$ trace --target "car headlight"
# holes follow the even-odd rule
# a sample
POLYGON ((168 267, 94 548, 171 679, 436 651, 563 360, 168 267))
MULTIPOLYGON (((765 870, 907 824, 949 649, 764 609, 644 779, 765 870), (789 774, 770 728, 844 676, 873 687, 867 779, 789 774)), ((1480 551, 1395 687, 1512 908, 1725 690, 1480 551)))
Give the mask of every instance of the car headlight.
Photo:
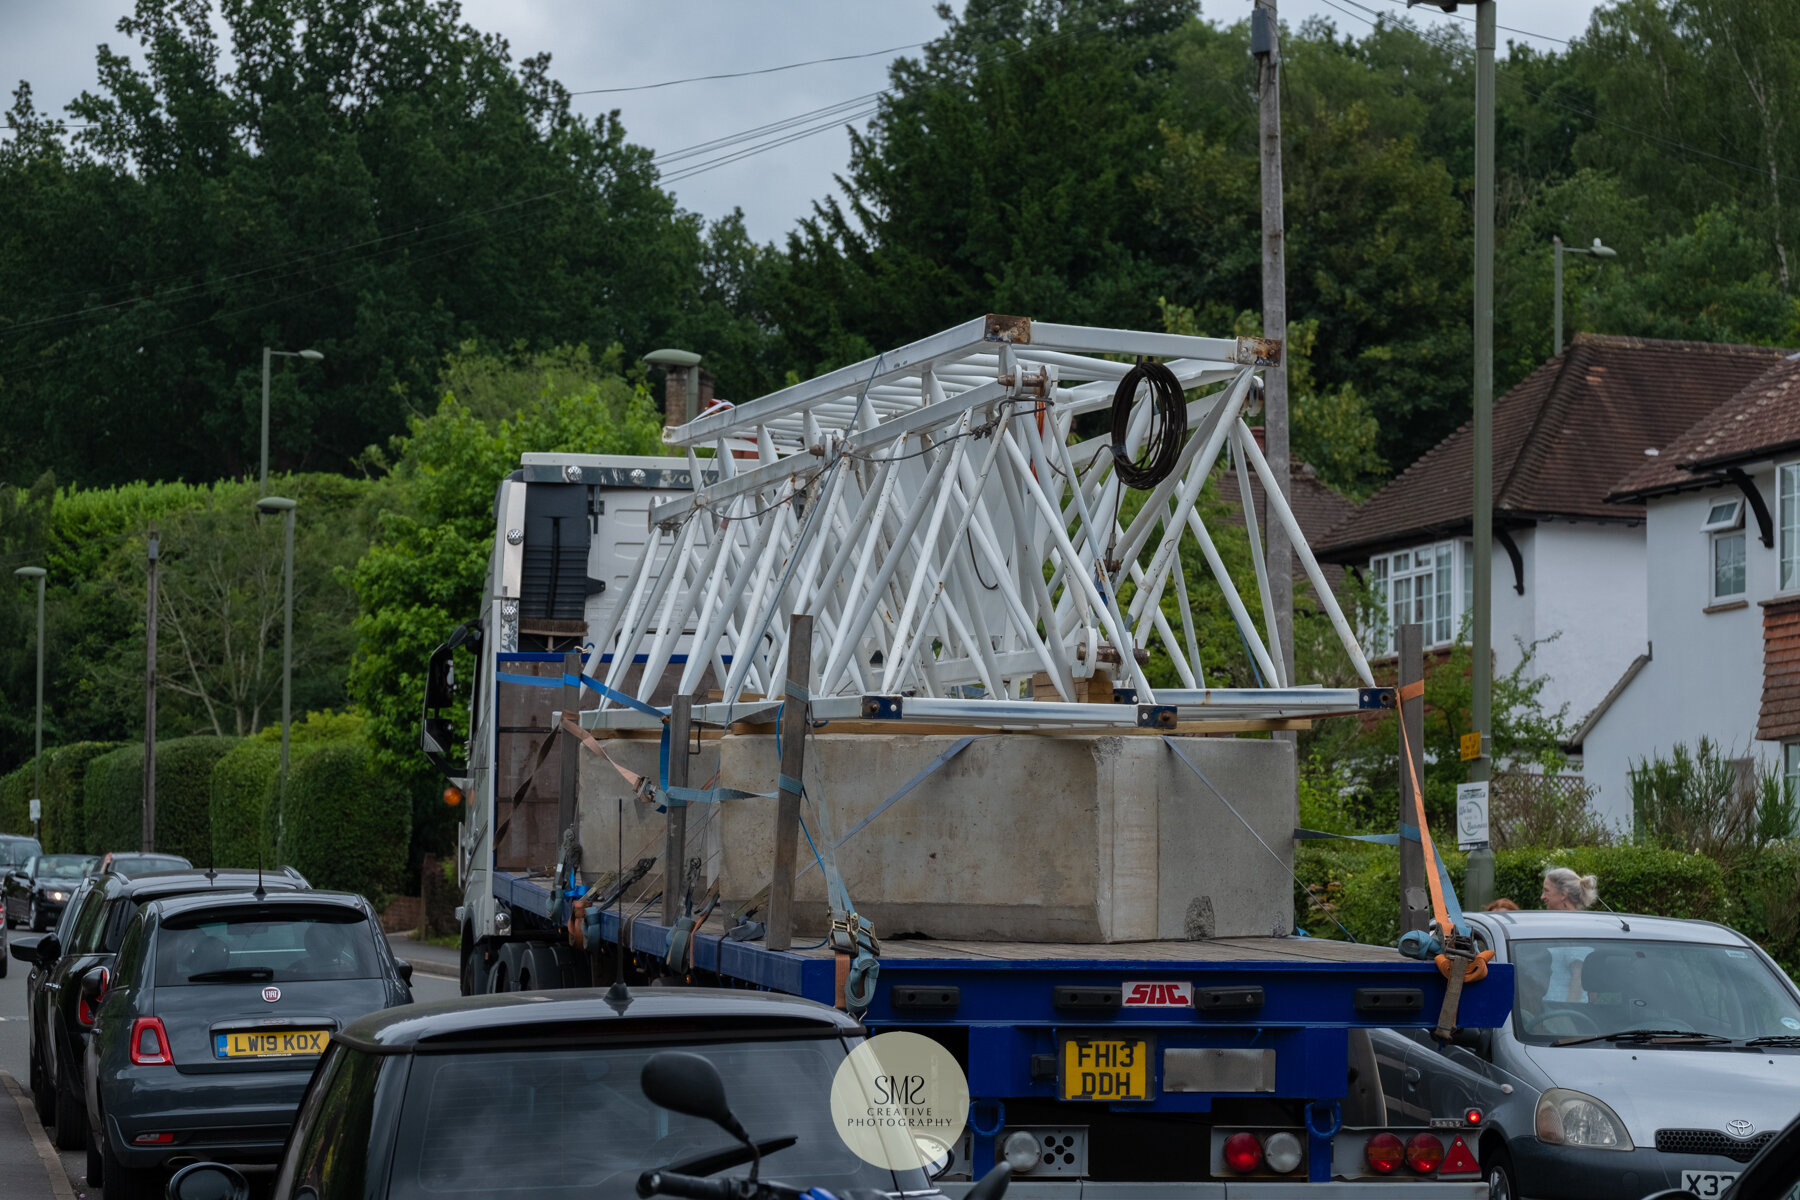
POLYGON ((50 891, 46 893, 48 899, 52 901, 64 901, 67 897, 67 893, 62 891, 50 891))
POLYGON ((1573 1090, 1550 1088, 1539 1097, 1536 1113, 1536 1131, 1540 1140, 1547 1143, 1587 1148, 1630 1151, 1634 1148, 1624 1122, 1610 1107, 1595 1097, 1573 1090))

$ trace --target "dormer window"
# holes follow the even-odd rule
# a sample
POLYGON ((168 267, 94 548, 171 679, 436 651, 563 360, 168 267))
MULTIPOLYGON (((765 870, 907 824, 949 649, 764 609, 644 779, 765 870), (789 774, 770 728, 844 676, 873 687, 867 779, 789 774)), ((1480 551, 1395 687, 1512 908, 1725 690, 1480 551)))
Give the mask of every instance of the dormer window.
POLYGON ((1746 542, 1744 528, 1744 502, 1742 498, 1719 498, 1710 505, 1701 531, 1710 537, 1711 578, 1710 601, 1714 605, 1744 600, 1746 591, 1746 542))

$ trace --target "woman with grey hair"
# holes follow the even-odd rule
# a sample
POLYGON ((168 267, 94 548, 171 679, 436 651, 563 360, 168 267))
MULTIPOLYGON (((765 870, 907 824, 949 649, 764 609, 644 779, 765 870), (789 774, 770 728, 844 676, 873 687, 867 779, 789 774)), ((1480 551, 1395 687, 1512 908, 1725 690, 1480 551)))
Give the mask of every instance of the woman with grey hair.
MULTIPOLYGON (((1597 880, 1594 875, 1580 876, 1567 867, 1551 867, 1544 872, 1541 898, 1546 909, 1553 911, 1579 911, 1587 908, 1598 901, 1597 880)), ((1581 981, 1582 968, 1586 954, 1572 947, 1553 947, 1550 952, 1552 974, 1546 996, 1577 1003, 1586 998, 1581 981)))

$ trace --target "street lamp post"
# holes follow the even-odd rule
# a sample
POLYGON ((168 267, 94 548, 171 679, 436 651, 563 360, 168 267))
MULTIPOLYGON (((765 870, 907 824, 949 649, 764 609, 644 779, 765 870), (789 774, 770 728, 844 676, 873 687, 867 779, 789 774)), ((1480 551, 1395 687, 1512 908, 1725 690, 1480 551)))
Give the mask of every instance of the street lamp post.
POLYGON ((1604 259, 1616 257, 1616 251, 1603 245, 1597 236, 1590 247, 1566 247, 1559 236, 1553 236, 1554 276, 1554 345, 1553 356, 1562 353, 1563 346, 1563 255, 1575 254, 1604 259))
POLYGON ((313 349, 292 352, 276 350, 265 346, 263 352, 261 423, 261 457, 260 490, 266 493, 268 478, 270 411, 270 381, 272 356, 293 357, 315 363, 323 360, 323 354, 313 349))
POLYGON ((257 502, 258 509, 265 514, 283 513, 285 528, 284 576, 284 636, 282 694, 282 731, 280 765, 280 786, 284 795, 288 772, 291 720, 291 675, 292 653, 294 541, 296 500, 279 497, 264 497, 257 502))
MULTIPOLYGON (((15 576, 36 581, 37 597, 36 707, 33 804, 41 808, 41 783, 42 771, 45 615, 45 594, 46 572, 44 568, 29 566, 16 569, 15 576)), ((38 834, 39 815, 32 816, 34 837, 38 834)))

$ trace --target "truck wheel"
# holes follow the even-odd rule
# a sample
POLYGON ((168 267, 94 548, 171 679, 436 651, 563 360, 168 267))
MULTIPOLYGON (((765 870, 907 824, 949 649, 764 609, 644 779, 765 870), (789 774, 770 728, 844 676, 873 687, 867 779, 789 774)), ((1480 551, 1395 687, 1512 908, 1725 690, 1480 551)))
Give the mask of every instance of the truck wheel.
POLYGON ((54 1107, 54 1142, 60 1150, 79 1150, 86 1144, 87 1122, 81 1099, 63 1082, 59 1082, 55 1090, 54 1107))
POLYGON ((521 969, 525 946, 517 942, 508 942, 502 946, 490 975, 489 990, 498 993, 524 990, 521 984, 521 969))
POLYGON ((517 976, 516 990, 554 990, 570 986, 564 980, 564 965, 557 954, 558 946, 542 943, 531 943, 522 948, 517 976))
POLYGON ((482 994, 486 989, 487 973, 483 968, 483 955, 480 947, 470 936, 466 928, 463 933, 461 952, 460 985, 461 994, 466 997, 482 994))

